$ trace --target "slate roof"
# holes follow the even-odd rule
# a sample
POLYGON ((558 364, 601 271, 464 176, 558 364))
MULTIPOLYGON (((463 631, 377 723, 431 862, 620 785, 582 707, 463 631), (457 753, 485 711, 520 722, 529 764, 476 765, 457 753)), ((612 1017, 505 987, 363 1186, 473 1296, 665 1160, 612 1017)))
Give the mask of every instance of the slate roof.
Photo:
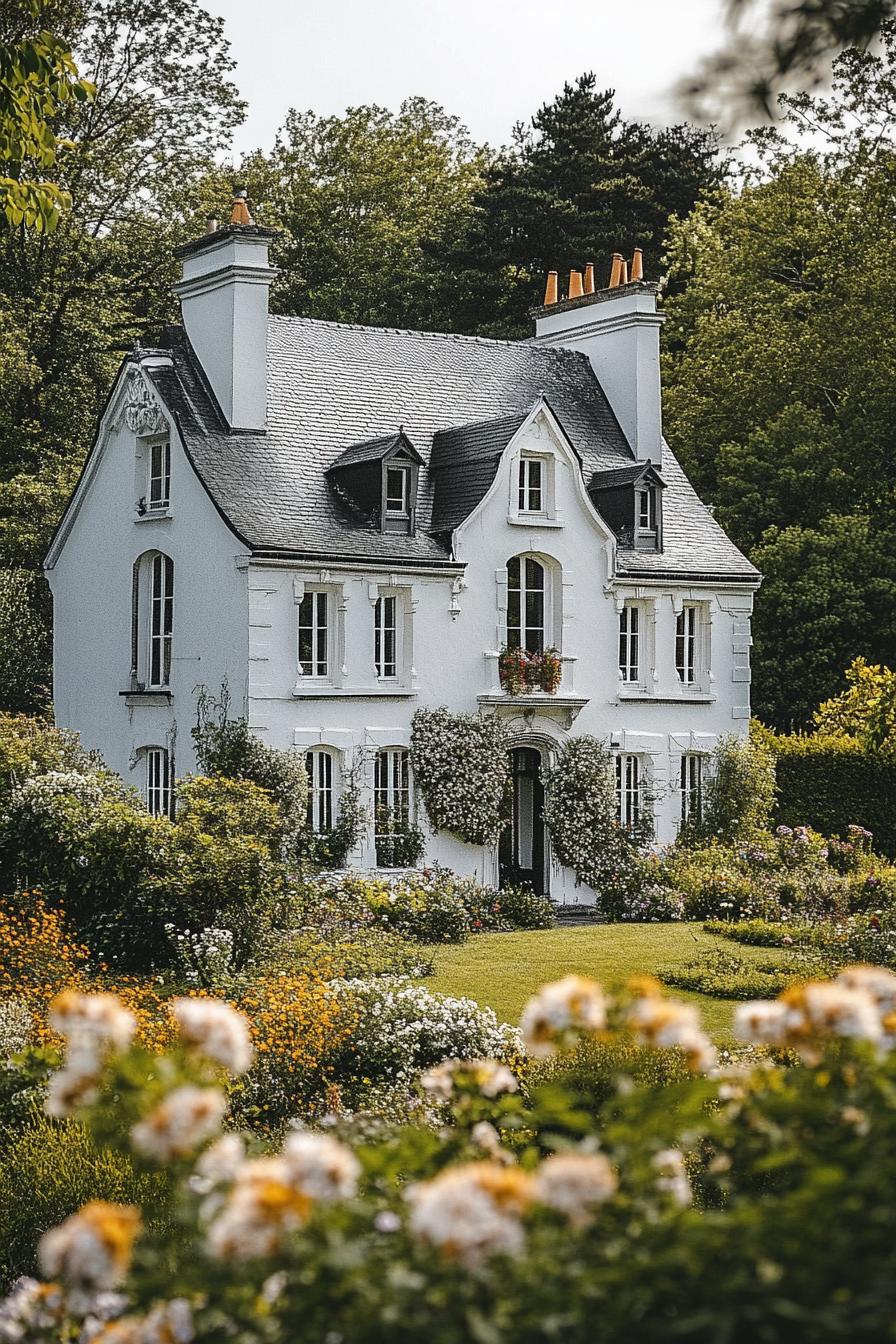
MULTIPOLYGON (((160 344, 172 354, 173 367, 147 367, 147 373, 177 418, 188 454, 217 509, 254 553, 397 563, 451 564, 449 529, 462 519, 459 511, 478 502, 493 477, 495 445, 513 421, 519 425, 538 398, 544 394, 581 459, 586 481, 599 472, 633 464, 633 455, 585 354, 541 344, 359 326, 274 316, 269 321, 267 431, 229 431, 181 327, 166 327, 160 344), (417 535, 386 534, 350 512, 325 474, 352 447, 393 436, 399 423, 430 467, 421 467, 417 503, 417 535)), ((670 451, 664 447, 664 552, 619 552, 620 572, 755 578, 757 573, 700 503, 670 451)))
POLYGON ((659 479, 660 484, 664 484, 655 466, 651 463, 640 462, 632 466, 622 467, 605 471, 595 472, 588 483, 587 490, 597 492, 608 489, 612 489, 636 482, 646 473, 650 471, 659 479))
POLYGON ((422 462, 420 455, 402 430, 390 435, 382 436, 349 446, 327 470, 332 471, 366 462, 381 460, 394 449, 401 447, 410 452, 417 461, 422 462))

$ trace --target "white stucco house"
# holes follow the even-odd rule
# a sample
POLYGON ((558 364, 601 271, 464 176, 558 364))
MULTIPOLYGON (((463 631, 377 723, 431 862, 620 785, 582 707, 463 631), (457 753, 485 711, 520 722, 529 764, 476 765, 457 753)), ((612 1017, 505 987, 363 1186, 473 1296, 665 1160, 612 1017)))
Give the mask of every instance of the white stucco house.
MULTIPOLYGON (((226 680, 234 706, 264 741, 308 755, 315 826, 327 828, 337 812, 341 781, 355 763, 368 801, 427 820, 415 798, 408 757, 411 717, 420 705, 504 717, 514 737, 515 816, 499 853, 427 831, 427 858, 491 882, 523 878, 561 902, 588 901, 592 895, 552 859, 543 821, 539 768, 570 734, 596 734, 618 757, 619 805, 623 821, 651 802, 658 842, 670 841, 700 795, 705 758, 721 735, 746 732, 749 714, 750 613, 759 576, 700 502, 662 436, 657 286, 626 275, 617 259, 610 287, 594 291, 592 270, 572 276, 571 297, 557 302, 554 277, 531 339, 515 342, 269 316, 271 230, 235 221, 180 249, 182 322, 125 359, 110 391, 88 459, 44 563, 55 601, 55 715, 143 793, 151 811, 170 810, 173 779, 195 768, 191 737, 199 684, 216 693, 226 680), (510 695, 499 678, 499 651, 558 649, 563 663, 559 688, 510 695)), ((352 861, 377 866, 374 820, 352 861)), ((250 219, 240 200, 233 219, 250 219)))

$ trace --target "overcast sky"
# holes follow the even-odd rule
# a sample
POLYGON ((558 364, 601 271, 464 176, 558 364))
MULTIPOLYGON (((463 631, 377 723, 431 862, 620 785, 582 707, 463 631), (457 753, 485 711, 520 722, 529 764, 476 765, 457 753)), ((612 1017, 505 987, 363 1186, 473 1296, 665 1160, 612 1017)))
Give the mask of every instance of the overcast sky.
POLYGON ((594 70, 600 87, 614 87, 625 116, 659 122, 682 119, 671 92, 677 78, 693 70, 700 56, 718 44, 722 0, 519 0, 208 0, 210 9, 222 15, 238 66, 235 78, 249 106, 248 120, 235 137, 236 154, 257 147, 268 148, 289 107, 325 114, 341 113, 346 106, 375 102, 395 111, 404 97, 418 94, 440 103, 467 125, 475 140, 506 144, 514 121, 526 118, 584 70, 594 70))

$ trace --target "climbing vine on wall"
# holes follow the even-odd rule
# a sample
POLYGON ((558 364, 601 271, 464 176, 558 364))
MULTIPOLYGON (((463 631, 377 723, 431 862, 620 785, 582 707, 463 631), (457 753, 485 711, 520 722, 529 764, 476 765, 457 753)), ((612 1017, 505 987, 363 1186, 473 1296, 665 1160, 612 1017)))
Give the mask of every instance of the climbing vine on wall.
POLYGON ((496 717, 454 714, 444 707, 418 710, 412 719, 411 752, 415 783, 434 829, 450 832, 470 844, 490 844, 496 841, 503 825, 505 799, 509 781, 508 747, 509 737, 503 722, 496 717))

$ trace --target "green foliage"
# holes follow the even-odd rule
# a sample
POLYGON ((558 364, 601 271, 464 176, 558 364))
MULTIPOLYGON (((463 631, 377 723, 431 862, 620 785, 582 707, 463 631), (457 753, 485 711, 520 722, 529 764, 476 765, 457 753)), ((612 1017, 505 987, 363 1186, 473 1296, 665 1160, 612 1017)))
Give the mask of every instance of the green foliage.
POLYGON ((212 697, 204 687, 199 688, 197 706, 197 723, 192 733, 198 759, 205 774, 222 776, 232 780, 247 780, 265 790, 280 810, 283 825, 284 851, 292 855, 299 849, 308 826, 308 778, 303 757, 296 752, 277 749, 262 742, 250 732, 247 719, 231 719, 229 692, 225 684, 219 700, 212 697))
POLYGON ((336 869, 345 867, 352 853, 364 835, 368 818, 368 810, 362 801, 360 779, 363 760, 358 755, 348 767, 343 767, 337 813, 332 830, 319 834, 307 833, 304 840, 304 853, 314 867, 336 869))
POLYGON ((779 795, 776 814, 782 824, 792 825, 798 819, 829 835, 847 837, 850 825, 858 825, 873 833, 875 847, 879 853, 896 856, 896 822, 892 802, 896 794, 896 765, 891 754, 867 749, 854 739, 819 735, 778 735, 773 739, 779 795))
POLYGON ((813 728, 820 736, 848 736, 873 749, 896 749, 896 673, 878 664, 868 664, 863 657, 855 658, 844 674, 849 687, 838 695, 822 703, 813 715, 813 728))
POLYGON ((646 1051, 622 1035, 608 1035, 606 1040, 584 1040, 572 1050, 532 1062, 525 1073, 526 1089, 537 1097, 541 1089, 562 1088, 569 1093, 572 1104, 593 1116, 615 1097, 621 1085, 658 1090, 685 1080, 690 1072, 681 1055, 671 1051, 646 1051))
POLYGON ((141 1205, 152 1222, 154 1208, 160 1207, 168 1182, 164 1172, 136 1173, 128 1156, 96 1144, 87 1129, 77 1121, 52 1122, 35 1109, 24 1126, 0 1131, 0 1280, 8 1286, 18 1275, 36 1272, 35 1249, 40 1236, 92 1198, 141 1205))
POLYGON ((11 793, 29 778, 52 771, 72 771, 87 775, 101 771, 101 762, 98 756, 85 750, 80 744, 77 734, 67 730, 60 730, 42 718, 0 713, 0 804, 5 805, 11 793))
POLYGON ((495 843, 505 822, 505 803, 509 779, 508 745, 509 737, 505 724, 496 716, 453 714, 444 707, 417 710, 412 718, 411 755, 415 783, 423 798, 429 818, 435 830, 449 831, 470 844, 483 845, 495 843))
POLYGON ((816 958, 792 957, 786 965, 779 962, 761 963, 727 951, 721 950, 701 957, 683 966, 659 971, 659 977, 667 985, 724 999, 743 1000, 770 998, 779 994, 792 983, 819 975, 825 969, 816 958))
POLYGON ((279 854, 283 839, 283 825, 279 806, 273 801, 269 792, 247 779, 229 779, 223 776, 211 777, 189 776, 177 784, 177 820, 182 833, 204 832, 214 838, 226 841, 241 837, 251 837, 265 845, 273 856, 279 854))
POLYGON ((269 971, 281 969, 287 972, 316 972, 327 977, 358 978, 373 976, 421 977, 432 973, 432 961, 420 944, 404 936, 386 929, 368 926, 349 931, 342 929, 287 932, 273 940, 269 953, 263 958, 253 957, 252 969, 269 971))
POLYGON ((640 875, 639 842, 645 841, 648 823, 646 815, 641 829, 631 832, 618 823, 614 759, 597 739, 584 735, 569 740, 563 744, 546 776, 545 818, 556 857, 574 871, 579 881, 587 884, 596 892, 603 912, 610 915, 640 875))
POLYGON ((425 837, 422 830, 412 821, 405 808, 393 809, 381 805, 374 813, 376 862, 378 867, 393 869, 413 868, 420 862, 425 851, 425 837))
POLYGON ((64 40, 43 28, 42 19, 51 15, 53 6, 45 0, 19 5, 14 40, 0 42, 0 207, 9 226, 22 225, 39 233, 53 230, 70 201, 69 195, 45 175, 54 171, 60 151, 68 147, 56 133, 57 119, 68 103, 88 102, 95 92, 92 84, 78 75, 77 66, 64 40))
POLYGON ((726 845, 748 840, 767 827, 775 798, 775 757, 761 736, 751 735, 747 740, 731 735, 720 739, 712 753, 704 789, 703 816, 689 828, 686 834, 716 839, 726 845))
POLYGON ((0 701, 6 710, 31 714, 47 712, 50 701, 52 643, 50 604, 47 586, 43 578, 23 570, 0 570, 0 701))

